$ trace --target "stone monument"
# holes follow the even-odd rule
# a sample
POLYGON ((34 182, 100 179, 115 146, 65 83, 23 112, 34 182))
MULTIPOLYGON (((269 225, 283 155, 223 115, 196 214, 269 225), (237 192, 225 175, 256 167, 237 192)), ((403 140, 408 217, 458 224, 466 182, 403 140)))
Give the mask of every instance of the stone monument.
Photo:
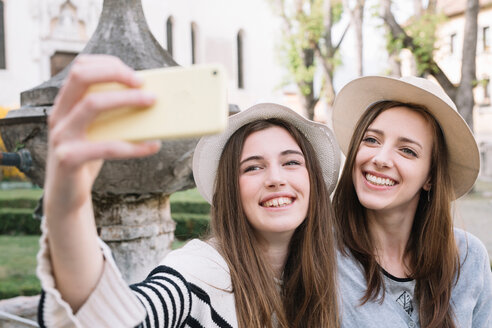
MULTIPOLYGON (((114 161, 106 161, 93 187, 93 200, 99 235, 111 248, 116 261, 127 282, 132 283, 143 279, 165 254, 170 250, 175 224, 171 218, 169 196, 173 192, 190 188, 194 186, 191 167, 191 158, 197 139, 188 139, 173 141, 164 141, 159 153, 148 158, 114 161)), ((140 0, 104 0, 103 8, 98 25, 92 37, 82 52, 86 54, 108 54, 117 56, 128 65, 138 70, 177 65, 170 55, 160 46, 151 33, 145 20, 140 0)), ((21 108, 10 112, 0 123, 0 132, 8 150, 28 149, 32 158, 32 167, 26 174, 33 182, 42 187, 44 183, 45 167, 47 148, 47 130, 46 121, 62 82, 68 73, 69 66, 54 77, 38 86, 21 94, 21 108)))

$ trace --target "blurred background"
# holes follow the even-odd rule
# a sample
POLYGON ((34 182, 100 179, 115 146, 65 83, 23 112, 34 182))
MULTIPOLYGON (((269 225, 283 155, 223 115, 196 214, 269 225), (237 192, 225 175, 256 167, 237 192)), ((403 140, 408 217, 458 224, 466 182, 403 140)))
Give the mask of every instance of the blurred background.
MULTIPOLYGON (((480 148, 482 165, 479 180, 471 192, 456 203, 456 225, 472 232, 482 240, 492 256, 492 109, 490 100, 492 68, 492 0, 407 0, 206 0, 141 0, 147 23, 155 39, 182 66, 219 61, 226 67, 229 80, 229 102, 243 109, 260 102, 277 102, 291 107, 309 118, 331 125, 331 108, 336 93, 344 84, 357 77, 367 75, 405 76, 414 75, 428 78, 441 85, 453 100, 474 133, 480 148)), ((84 48, 97 26, 104 0, 2 0, 0 6, 0 118, 21 107, 20 93, 36 86, 60 72, 84 48)), ((32 220, 32 214, 43 191, 14 167, 0 166, 0 298, 38 294, 40 290, 34 271, 39 233, 39 221, 32 220)), ((175 247, 179 247, 181 241, 202 234, 207 225, 209 207, 195 189, 171 195, 172 218, 177 222, 175 247)), ((5 146, 0 138, 0 148, 5 151, 5 146)))

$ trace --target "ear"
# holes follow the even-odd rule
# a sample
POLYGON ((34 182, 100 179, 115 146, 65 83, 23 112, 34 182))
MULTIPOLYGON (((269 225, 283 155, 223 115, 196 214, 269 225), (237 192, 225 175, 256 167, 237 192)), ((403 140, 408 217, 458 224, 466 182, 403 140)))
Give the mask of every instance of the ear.
POLYGON ((424 184, 422 188, 426 191, 430 191, 430 190, 432 186, 431 181, 431 177, 429 177, 424 184))

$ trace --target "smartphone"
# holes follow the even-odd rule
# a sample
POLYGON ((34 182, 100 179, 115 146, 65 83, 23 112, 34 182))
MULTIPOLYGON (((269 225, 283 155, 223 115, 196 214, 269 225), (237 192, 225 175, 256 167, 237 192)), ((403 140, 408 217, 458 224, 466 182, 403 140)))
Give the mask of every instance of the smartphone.
MULTIPOLYGON (((123 107, 99 114, 88 128, 87 133, 88 139, 93 141, 114 140, 136 141, 192 137, 218 133, 224 130, 227 124, 228 111, 225 68, 218 64, 206 64, 187 67, 173 67, 138 71, 137 74, 142 78, 144 82, 141 88, 154 94, 156 98, 155 104, 147 108, 123 107)), ((100 83, 91 87, 88 92, 99 92, 125 89, 126 87, 118 83, 100 83)))

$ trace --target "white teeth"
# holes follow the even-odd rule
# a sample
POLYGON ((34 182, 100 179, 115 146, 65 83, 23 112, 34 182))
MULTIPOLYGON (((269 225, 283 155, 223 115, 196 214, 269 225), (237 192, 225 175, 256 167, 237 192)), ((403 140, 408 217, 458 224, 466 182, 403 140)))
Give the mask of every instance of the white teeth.
POLYGON ((368 173, 366 173, 366 179, 370 182, 377 185, 388 186, 392 186, 396 183, 393 180, 386 178, 377 177, 368 173))
POLYGON ((278 197, 280 198, 275 198, 262 203, 261 205, 264 207, 280 207, 288 205, 292 203, 292 199, 288 197, 278 197))

